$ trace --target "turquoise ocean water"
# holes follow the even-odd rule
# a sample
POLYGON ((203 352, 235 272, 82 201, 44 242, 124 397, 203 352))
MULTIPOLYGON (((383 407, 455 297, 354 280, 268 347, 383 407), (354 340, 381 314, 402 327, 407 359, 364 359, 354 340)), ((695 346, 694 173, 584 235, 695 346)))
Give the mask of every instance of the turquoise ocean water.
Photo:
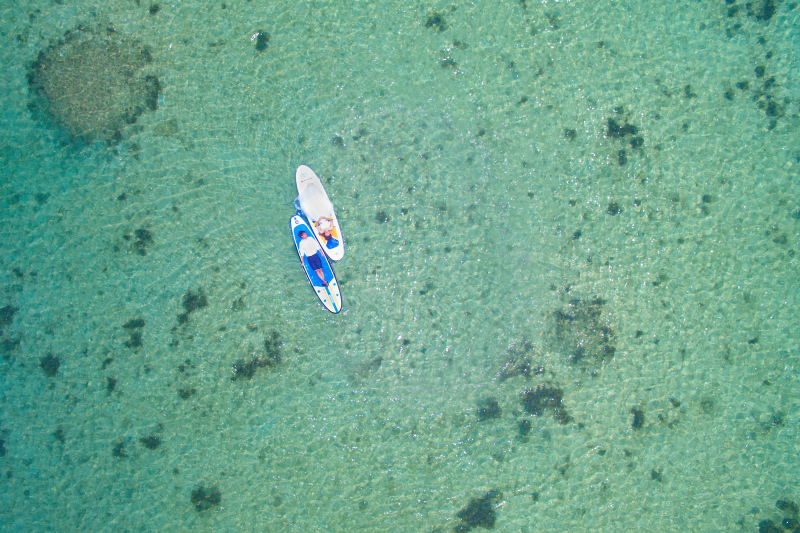
POLYGON ((634 1, 336 2, 40 0, 0 6, 2 118, 0 236, 0 527, 2 531, 484 531, 750 531, 798 518, 800 375, 798 266, 800 247, 800 6, 794 1, 731 0, 634 1), (158 106, 121 130, 115 141, 86 144, 32 108, 29 74, 40 53, 73 29, 111 26, 118 38, 147 45, 152 59, 143 70, 159 80, 158 106), (299 164, 308 164, 323 178, 343 227, 347 254, 336 266, 345 306, 338 316, 324 312, 304 278, 288 229, 299 164))

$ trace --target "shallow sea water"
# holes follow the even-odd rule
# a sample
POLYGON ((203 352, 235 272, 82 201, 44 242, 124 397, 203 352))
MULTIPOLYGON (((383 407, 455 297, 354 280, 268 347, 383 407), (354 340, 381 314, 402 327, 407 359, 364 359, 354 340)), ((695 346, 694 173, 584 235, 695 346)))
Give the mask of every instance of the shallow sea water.
POLYGON ((2 7, 1 263, 0 530, 13 531, 451 531, 463 525, 458 512, 489 493, 496 531, 757 531, 759 521, 792 518, 776 501, 800 501, 798 447, 800 175, 800 5, 780 1, 769 20, 741 2, 477 2, 473 3, 184 1, 158 4, 64 0, 2 7), (29 111, 28 68, 46 46, 76 26, 104 23, 152 48, 151 71, 162 83, 158 109, 125 128, 118 144, 81 144, 29 111), (336 266, 345 302, 341 315, 325 313, 304 279, 288 232, 298 164, 311 165, 325 182, 343 227, 347 254, 336 266), (561 422, 550 408, 535 417, 524 410, 523 392, 542 386, 562 389, 561 422), (277 333, 281 363, 232 382, 234 364, 265 354, 277 333), (197 488, 218 489, 222 501, 198 511, 191 500, 197 488), (187 293, 205 295, 208 304, 179 319, 187 293), (40 361, 49 355, 62 361, 55 376, 46 375, 40 361), (610 136, 611 121, 637 127, 637 133, 610 136), (136 242, 136 230, 151 232, 144 256, 136 242), (258 53, 254 35, 269 32, 269 48, 258 53), (500 415, 480 420, 492 398, 500 415), (148 436, 161 442, 152 451, 140 440, 148 436), (142 346, 132 346, 131 330, 141 333, 142 346))

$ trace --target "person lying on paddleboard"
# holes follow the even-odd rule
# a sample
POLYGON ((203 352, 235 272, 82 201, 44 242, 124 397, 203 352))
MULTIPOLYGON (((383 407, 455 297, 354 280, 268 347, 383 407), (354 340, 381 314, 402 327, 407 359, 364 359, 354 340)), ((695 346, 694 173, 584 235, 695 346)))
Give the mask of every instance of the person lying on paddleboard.
POLYGON ((309 238, 307 232, 303 230, 299 230, 298 235, 301 239, 298 248, 300 252, 308 261, 309 265, 315 272, 322 282, 324 286, 328 287, 328 283, 324 277, 324 273, 322 268, 321 253, 322 251, 317 243, 315 239, 309 238))
POLYGON ((332 222, 334 218, 322 216, 318 220, 316 224, 322 238, 325 242, 326 247, 330 249, 337 247, 339 245, 339 241, 335 237, 335 229, 332 222))

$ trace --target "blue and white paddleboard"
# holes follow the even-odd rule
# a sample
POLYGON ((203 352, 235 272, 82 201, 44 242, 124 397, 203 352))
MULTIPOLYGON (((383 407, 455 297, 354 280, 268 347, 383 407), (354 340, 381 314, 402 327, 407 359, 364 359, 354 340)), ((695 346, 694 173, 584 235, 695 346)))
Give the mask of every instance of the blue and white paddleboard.
POLYGON ((326 255, 334 261, 342 260, 344 253, 344 241, 341 229, 332 204, 320 180, 313 170, 304 164, 296 169, 296 181, 298 192, 298 201, 300 209, 308 220, 316 238, 321 244, 326 255))
POLYGON ((340 313, 342 300, 337 280, 330 264, 325 254, 321 252, 321 248, 307 222, 300 215, 294 215, 290 220, 291 231, 302 266, 309 282, 326 309, 333 313, 340 313))

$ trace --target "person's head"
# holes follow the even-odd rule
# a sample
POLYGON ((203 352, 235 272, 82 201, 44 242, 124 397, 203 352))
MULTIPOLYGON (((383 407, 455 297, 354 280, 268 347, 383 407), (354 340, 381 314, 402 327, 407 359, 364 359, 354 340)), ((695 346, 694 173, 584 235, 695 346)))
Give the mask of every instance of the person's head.
POLYGON ((307 238, 307 234, 306 231, 302 230, 301 229, 298 233, 298 235, 301 239, 305 239, 307 238))

